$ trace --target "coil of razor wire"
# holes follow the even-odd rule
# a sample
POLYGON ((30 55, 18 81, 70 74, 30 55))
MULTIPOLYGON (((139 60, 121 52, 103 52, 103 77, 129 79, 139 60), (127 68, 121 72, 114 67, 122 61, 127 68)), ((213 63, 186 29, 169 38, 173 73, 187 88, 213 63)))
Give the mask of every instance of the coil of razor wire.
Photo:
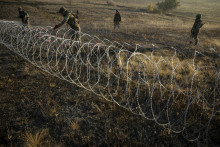
POLYGON ((82 33, 79 40, 73 40, 71 34, 71 30, 59 29, 57 32, 51 31, 52 27, 40 27, 38 26, 30 28, 25 27, 16 22, 0 20, 0 43, 5 45, 9 49, 25 59, 35 66, 48 73, 61 79, 90 91, 109 101, 113 101, 118 105, 129 110, 136 115, 140 115, 147 119, 167 128, 175 133, 182 133, 184 137, 190 141, 196 141, 207 135, 208 131, 211 126, 211 121, 219 110, 218 106, 220 94, 219 85, 220 71, 215 64, 219 61, 219 55, 215 61, 199 52, 195 51, 192 56, 187 59, 181 59, 179 51, 175 48, 169 48, 169 50, 162 50, 152 45, 152 49, 142 53, 139 51, 144 48, 139 45, 134 45, 123 43, 113 42, 107 39, 102 40, 97 37, 82 33), (202 64, 207 61, 209 64, 202 64), (202 62, 201 60, 207 60, 202 62))

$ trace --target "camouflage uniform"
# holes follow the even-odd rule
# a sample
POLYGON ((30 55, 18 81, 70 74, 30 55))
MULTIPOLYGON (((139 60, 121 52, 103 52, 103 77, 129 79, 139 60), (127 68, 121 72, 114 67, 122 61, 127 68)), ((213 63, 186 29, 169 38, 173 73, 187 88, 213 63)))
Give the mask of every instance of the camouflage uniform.
POLYGON ((191 30, 190 43, 191 45, 192 43, 193 38, 195 41, 195 45, 199 44, 198 43, 198 36, 200 28, 205 24, 203 22, 202 24, 201 15, 202 14, 198 14, 197 13, 195 22, 191 30))
POLYGON ((79 13, 77 9, 76 13, 71 12, 73 11, 70 12, 74 17, 78 19, 78 23, 79 21, 79 13))
POLYGON ((20 17, 22 19, 22 23, 23 25, 28 27, 29 28, 30 27, 29 16, 27 12, 23 11, 21 7, 19 7, 18 9, 19 15, 19 19, 20 17))
POLYGON ((62 7, 61 7, 58 13, 61 13, 62 14, 64 18, 62 22, 54 27, 54 29, 58 28, 62 26, 67 23, 72 29, 71 35, 72 33, 72 39, 74 40, 78 40, 81 46, 81 31, 79 23, 77 18, 78 16, 79 15, 75 16, 69 12, 68 12, 66 8, 62 7))
POLYGON ((118 29, 120 27, 121 17, 119 12, 118 11, 117 9, 116 12, 114 16, 114 28, 115 30, 118 25, 118 29))
POLYGON ((79 11, 77 9, 75 16, 79 21, 79 11))

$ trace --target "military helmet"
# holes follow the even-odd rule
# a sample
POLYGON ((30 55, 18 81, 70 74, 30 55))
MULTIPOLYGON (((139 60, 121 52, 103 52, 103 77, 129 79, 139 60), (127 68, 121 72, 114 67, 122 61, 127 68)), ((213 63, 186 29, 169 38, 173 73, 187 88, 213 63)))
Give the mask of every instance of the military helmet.
POLYGON ((21 11, 22 9, 21 5, 19 8, 18 6, 18 11, 21 11))
POLYGON ((200 19, 201 18, 201 14, 197 14, 196 17, 196 18, 200 19))
POLYGON ((66 11, 67 9, 65 7, 61 7, 58 12, 58 13, 62 13, 66 11))

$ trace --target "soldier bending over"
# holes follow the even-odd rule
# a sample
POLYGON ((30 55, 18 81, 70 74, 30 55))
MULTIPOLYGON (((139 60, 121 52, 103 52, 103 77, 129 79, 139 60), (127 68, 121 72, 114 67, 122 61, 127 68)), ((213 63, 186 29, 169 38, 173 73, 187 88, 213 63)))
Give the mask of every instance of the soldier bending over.
POLYGON ((70 11, 69 13, 65 7, 61 7, 58 12, 59 13, 61 13, 64 18, 62 22, 54 27, 53 29, 55 30, 56 29, 67 23, 72 29, 72 38, 75 42, 75 40, 79 41, 80 47, 81 45, 81 31, 79 23, 77 18, 78 16, 77 14, 77 17, 70 13, 70 11))

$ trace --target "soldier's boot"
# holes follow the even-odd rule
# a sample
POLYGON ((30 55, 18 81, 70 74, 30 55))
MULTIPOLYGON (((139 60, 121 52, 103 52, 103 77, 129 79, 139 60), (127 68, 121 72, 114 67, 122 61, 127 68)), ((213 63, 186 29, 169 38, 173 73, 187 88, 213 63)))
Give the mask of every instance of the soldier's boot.
POLYGON ((195 39, 195 45, 199 44, 197 43, 199 42, 197 36, 195 39))

